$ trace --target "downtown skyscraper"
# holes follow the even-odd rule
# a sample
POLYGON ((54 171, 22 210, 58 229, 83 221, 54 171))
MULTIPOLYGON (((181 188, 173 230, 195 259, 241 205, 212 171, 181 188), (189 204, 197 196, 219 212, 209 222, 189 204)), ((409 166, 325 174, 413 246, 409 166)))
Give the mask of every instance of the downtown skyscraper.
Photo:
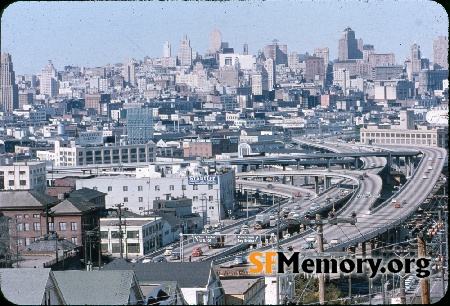
POLYGON ((191 66, 192 64, 192 49, 190 46, 190 40, 187 39, 187 35, 183 35, 183 37, 179 44, 178 57, 179 65, 182 66, 191 66))
POLYGON ((54 67, 51 60, 49 60, 49 62, 47 66, 42 69, 42 72, 40 80, 40 93, 46 95, 50 97, 54 97, 57 96, 59 89, 57 78, 57 71, 54 67))
POLYGON ((446 37, 444 36, 438 36, 438 38, 437 39, 433 41, 433 63, 436 69, 441 69, 448 70, 448 53, 449 43, 446 37))
POLYGON ((348 26, 342 33, 341 39, 339 39, 338 52, 338 60, 343 61, 351 59, 363 59, 362 49, 363 51, 363 43, 362 39, 355 39, 355 32, 348 26))
POLYGON ((13 69, 13 65, 11 55, 7 53, 3 53, 1 57, 1 88, 0 86, 1 94, 1 99, 0 103, 4 111, 12 111, 18 107, 18 88, 15 82, 15 73, 13 69))

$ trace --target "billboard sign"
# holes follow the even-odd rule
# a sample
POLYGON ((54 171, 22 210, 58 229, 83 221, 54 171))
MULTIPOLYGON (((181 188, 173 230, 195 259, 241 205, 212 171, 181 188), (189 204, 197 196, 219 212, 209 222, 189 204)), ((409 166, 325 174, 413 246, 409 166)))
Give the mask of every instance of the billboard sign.
POLYGON ((196 176, 189 176, 188 179, 188 184, 191 185, 217 185, 218 183, 218 178, 217 176, 205 175, 200 175, 196 176))
POLYGON ((79 134, 79 138, 78 138, 80 146, 92 145, 96 145, 103 144, 103 131, 91 131, 87 132, 80 132, 79 134))
POLYGON ((259 235, 237 235, 237 242, 239 243, 256 244, 260 242, 261 240, 259 235))

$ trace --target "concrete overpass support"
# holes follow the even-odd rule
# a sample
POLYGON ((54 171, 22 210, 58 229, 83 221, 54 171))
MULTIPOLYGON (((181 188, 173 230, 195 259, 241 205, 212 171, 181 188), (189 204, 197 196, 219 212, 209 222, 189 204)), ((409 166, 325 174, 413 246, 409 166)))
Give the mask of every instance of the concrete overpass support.
POLYGON ((318 181, 319 177, 317 176, 314 177, 315 193, 318 194, 319 192, 319 183, 318 181))
POLYGON ((396 164, 398 168, 399 170, 400 168, 400 158, 398 155, 396 158, 396 164))
POLYGON ((358 170, 358 158, 355 158, 354 166, 356 170, 357 168, 358 170))
POLYGON ((326 190, 330 188, 331 186, 331 177, 324 176, 324 190, 326 190))
POLYGON ((307 185, 308 185, 309 181, 309 177, 307 176, 305 176, 304 179, 304 184, 307 185))
POLYGON ((327 161, 327 169, 330 169, 331 165, 330 160, 329 158, 327 161))

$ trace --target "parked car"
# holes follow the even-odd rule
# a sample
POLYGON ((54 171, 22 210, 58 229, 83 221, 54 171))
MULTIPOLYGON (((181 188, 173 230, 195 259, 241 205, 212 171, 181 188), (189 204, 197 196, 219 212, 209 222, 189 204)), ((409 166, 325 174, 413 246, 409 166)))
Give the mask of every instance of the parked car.
POLYGON ((153 258, 152 262, 156 262, 154 263, 161 262, 167 262, 167 259, 165 257, 161 256, 153 258))
POLYGON ((295 210, 299 210, 301 208, 300 205, 296 205, 292 208, 295 210))
POLYGON ((234 262, 235 265, 246 264, 247 262, 246 258, 244 256, 240 255, 239 255, 235 257, 234 262))
POLYGON ((195 247, 192 252, 192 256, 196 257, 204 255, 203 254, 203 252, 201 248, 199 247, 195 247))
POLYGON ((133 263, 137 263, 142 261, 144 259, 142 258, 137 258, 139 257, 131 259, 131 261, 129 262, 133 263))
POLYGON ((180 258, 180 254, 179 252, 175 252, 173 251, 169 258, 171 260, 179 260, 180 258))
POLYGON ((142 261, 142 263, 147 263, 152 262, 152 258, 148 257, 145 257, 142 261))
POLYGON ((310 207, 311 210, 315 210, 320 208, 320 204, 316 203, 312 203, 310 207))
POLYGON ((166 256, 170 256, 172 254, 173 248, 174 247, 168 246, 170 247, 166 247, 164 254, 166 256))

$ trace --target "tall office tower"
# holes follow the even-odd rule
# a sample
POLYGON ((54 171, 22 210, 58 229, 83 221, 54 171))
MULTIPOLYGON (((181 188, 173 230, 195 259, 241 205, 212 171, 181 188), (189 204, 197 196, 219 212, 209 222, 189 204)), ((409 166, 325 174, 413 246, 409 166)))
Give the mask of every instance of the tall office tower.
POLYGON ((190 46, 190 42, 187 38, 187 35, 184 35, 179 45, 178 56, 179 65, 182 66, 191 66, 192 64, 192 49, 190 46))
POLYGON ((19 107, 18 94, 18 88, 15 82, 15 73, 13 69, 13 65, 11 55, 7 53, 3 53, 1 57, 1 85, 0 89, 1 93, 1 99, 0 104, 2 105, 2 109, 6 111, 12 111, 19 107))
POLYGON ((217 52, 221 50, 222 38, 221 32, 217 29, 213 29, 210 35, 210 52, 217 52))
POLYGON ((411 46, 410 51, 411 70, 414 74, 414 72, 419 72, 421 69, 421 55, 420 46, 416 44, 415 44, 411 46))
POLYGON ((439 69, 448 70, 448 55, 449 43, 446 37, 444 36, 438 36, 438 38, 437 39, 433 41, 433 63, 436 69, 439 69))
POLYGON ((267 73, 268 90, 271 91, 275 90, 276 80, 276 69, 275 60, 271 58, 267 58, 264 65, 264 68, 267 73))
POLYGON ((152 140, 153 136, 153 108, 128 108, 127 111, 127 126, 128 144, 145 144, 152 140))
POLYGON ((363 58, 362 50, 363 48, 363 43, 362 39, 355 39, 355 32, 348 26, 342 33, 342 37, 339 41, 338 50, 338 60, 341 61, 352 59, 359 59, 363 58))
POLYGON ((163 46, 163 57, 166 58, 171 57, 171 46, 168 41, 165 41, 164 45, 163 46))
POLYGON ((288 64, 288 60, 287 45, 283 45, 285 44, 281 45, 278 45, 278 47, 276 51, 277 52, 276 59, 276 65, 281 64, 287 65, 288 64))
POLYGON ((329 61, 329 49, 330 48, 321 46, 314 49, 314 55, 317 57, 323 58, 324 60, 324 69, 326 73, 329 61))
POLYGON ((122 72, 122 76, 124 77, 124 81, 130 85, 134 87, 136 82, 136 77, 135 64, 133 60, 131 60, 124 64, 122 72))
POLYGON ((297 52, 293 52, 293 53, 289 55, 288 60, 288 67, 291 69, 300 69, 300 56, 297 52))
POLYGON ((248 45, 245 43, 243 47, 243 55, 248 55, 248 45))
POLYGON ((57 75, 57 71, 54 67, 51 60, 49 60, 49 64, 45 67, 42 70, 42 72, 40 82, 40 93, 43 94, 47 95, 51 97, 55 97, 58 93, 59 89, 58 86, 57 75))

